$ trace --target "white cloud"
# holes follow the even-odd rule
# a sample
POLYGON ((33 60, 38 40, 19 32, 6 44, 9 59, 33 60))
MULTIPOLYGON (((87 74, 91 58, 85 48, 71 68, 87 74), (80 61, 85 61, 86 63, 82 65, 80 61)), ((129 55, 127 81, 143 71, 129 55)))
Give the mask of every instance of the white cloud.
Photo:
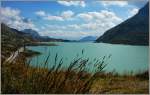
MULTIPOLYGON (((36 15, 38 15, 42 17, 44 19, 51 20, 55 20, 62 21, 67 20, 70 18, 81 18, 76 20, 85 20, 78 24, 64 25, 50 25, 42 27, 41 28, 42 32, 40 32, 40 34, 52 37, 59 38, 77 39, 79 39, 82 37, 91 35, 92 36, 98 36, 102 35, 105 31, 122 22, 122 19, 120 18, 113 12, 105 10, 102 10, 98 12, 97 11, 91 12, 82 13, 75 15, 74 14, 72 11, 68 10, 61 13, 60 12, 60 16, 52 15, 49 14, 43 11, 40 11, 36 12, 36 15), (87 22, 84 22, 85 21, 87 22)), ((11 27, 21 30, 29 28, 33 29, 37 29, 36 28, 32 21, 24 18, 20 16, 20 11, 16 9, 12 9, 8 7, 6 8, 1 8, 1 20, 11 27)))
POLYGON ((37 11, 35 14, 39 16, 46 16, 46 13, 45 12, 40 10, 41 11, 37 11))
POLYGON ((116 5, 122 7, 126 6, 127 4, 128 6, 128 1, 99 1, 102 5, 107 6, 116 5))
POLYGON ((25 18, 20 16, 20 11, 16 9, 12 9, 9 7, 1 7, 0 12, 1 13, 0 16, 2 18, 0 18, 2 22, 9 26, 9 27, 14 28, 20 30, 27 29, 31 28, 30 29, 38 30, 35 26, 31 20, 27 19, 25 19, 25 18))
POLYGON ((74 14, 75 13, 69 10, 67 11, 65 11, 61 13, 61 15, 64 19, 71 18, 74 14))
POLYGON ((45 31, 40 33, 43 35, 48 35, 52 37, 61 38, 65 38, 74 40, 79 39, 86 36, 99 36, 101 35, 107 30, 122 22, 123 20, 120 18, 114 13, 109 11, 103 10, 99 12, 90 12, 78 14, 76 17, 77 17, 81 16, 81 14, 87 15, 92 17, 88 20, 85 18, 86 16, 82 18, 82 16, 81 19, 87 20, 86 23, 84 22, 83 22, 79 24, 64 25, 60 26, 62 25, 46 25, 47 28, 44 30, 42 31, 45 31))
POLYGON ((129 17, 131 17, 138 13, 139 9, 138 8, 134 8, 131 10, 129 10, 129 17))
MULTIPOLYGON (((77 24, 76 21, 72 23, 72 21, 70 25, 66 25, 69 23, 67 23, 63 25, 62 24, 60 25, 56 23, 55 25, 48 25, 46 26, 42 25, 40 30, 41 30, 40 34, 47 36, 58 38, 78 39, 79 39, 82 37, 91 35, 92 36, 99 36, 101 35, 107 30, 122 22, 123 21, 122 18, 118 17, 114 12, 106 10, 96 11, 87 12, 81 13, 78 14, 73 12, 70 10, 63 11, 56 15, 48 13, 42 10, 38 10, 40 11, 35 12, 35 14, 45 20, 53 21, 51 20, 60 21, 64 21, 72 19, 77 20, 77 24), (79 22, 81 23, 78 23, 79 22)), ((5 22, 12 27, 20 30, 23 29, 29 28, 36 29, 36 28, 32 21, 30 20, 25 20, 25 18, 21 17, 20 12, 20 11, 16 9, 12 9, 8 7, 6 8, 1 8, 1 13, 0 15, 3 22, 5 22)), ((128 2, 126 1, 98 1, 105 6, 113 5, 124 6, 128 4, 128 2), (121 3, 116 3, 119 2, 121 3), (106 3, 107 2, 109 3, 106 3)), ((77 1, 81 3, 73 3, 76 1, 57 1, 60 3, 67 6, 80 6, 85 7, 85 2, 83 1, 77 1)), ((130 10, 129 14, 134 15, 137 11, 137 9, 130 10)))
POLYGON ((49 25, 45 26, 47 27, 44 31, 46 32, 41 32, 42 35, 48 35, 52 37, 61 38, 74 39, 72 40, 76 39, 80 39, 82 37, 91 35, 92 36, 99 36, 101 35, 107 30, 122 22, 123 20, 119 17, 113 12, 105 10, 102 10, 98 12, 94 11, 96 12, 89 12, 77 14, 77 15, 73 17, 76 18, 81 18, 76 20, 85 20, 80 22, 82 23, 78 24, 74 24, 76 23, 69 25, 49 25), (49 31, 50 30, 52 31, 49 31))
POLYGON ((79 14, 76 16, 79 17, 83 19, 90 20, 94 18, 91 16, 91 15, 83 13, 79 14))
POLYGON ((40 10, 40 11, 35 12, 36 15, 41 17, 46 20, 50 20, 63 21, 63 18, 59 16, 54 16, 49 14, 44 11, 40 10))
POLYGON ((18 19, 18 15, 20 14, 20 11, 16 9, 13 9, 13 10, 9 7, 5 7, 7 8, 1 8, 1 14, 6 16, 9 17, 17 17, 18 19))
POLYGON ((46 20, 51 20, 49 21, 53 20, 58 21, 70 20, 71 18, 74 14, 75 13, 70 10, 67 11, 65 11, 60 14, 60 16, 56 15, 52 15, 47 13, 43 11, 39 11, 35 12, 36 15, 41 17, 46 20))
POLYGON ((58 1, 58 3, 66 6, 78 6, 85 7, 86 5, 84 1, 58 1))
POLYGON ((108 22, 113 22, 117 23, 122 21, 123 20, 119 17, 113 12, 105 10, 101 10, 100 12, 90 12, 78 14, 77 17, 79 17, 86 21, 92 21, 90 20, 103 23, 108 23, 106 22, 110 23, 108 22))
POLYGON ((59 21, 63 21, 63 18, 59 16, 55 16, 49 15, 43 18, 46 20, 54 20, 59 21))

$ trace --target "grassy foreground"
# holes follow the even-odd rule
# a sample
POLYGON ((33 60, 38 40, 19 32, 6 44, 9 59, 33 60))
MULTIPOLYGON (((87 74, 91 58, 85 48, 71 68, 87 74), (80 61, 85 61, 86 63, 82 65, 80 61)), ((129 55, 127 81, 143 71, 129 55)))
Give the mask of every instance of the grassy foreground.
POLYGON ((23 53, 12 63, 6 63, 1 65, 2 67, 2 71, 1 69, 2 74, 1 83, 2 93, 9 94, 7 93, 20 94, 26 93, 31 94, 44 94, 44 93, 48 94, 57 93, 57 94, 62 93, 60 94, 67 93, 104 93, 135 93, 140 93, 138 94, 144 93, 144 94, 148 93, 148 81, 149 77, 148 76, 148 72, 145 72, 145 73, 132 76, 133 75, 127 75, 121 76, 116 74, 110 73, 104 74, 102 71, 105 66, 106 66, 104 62, 105 57, 104 56, 102 60, 96 60, 91 64, 95 64, 96 68, 96 70, 94 74, 90 74, 86 72, 87 68, 85 67, 89 64, 89 59, 77 58, 74 59, 71 63, 69 67, 65 70, 62 69, 63 59, 59 60, 57 54, 56 54, 55 58, 55 62, 54 66, 50 69, 46 69, 47 65, 47 61, 50 56, 46 57, 48 58, 42 63, 45 65, 45 69, 37 67, 31 67, 30 64, 25 62, 26 58, 25 54, 23 53))

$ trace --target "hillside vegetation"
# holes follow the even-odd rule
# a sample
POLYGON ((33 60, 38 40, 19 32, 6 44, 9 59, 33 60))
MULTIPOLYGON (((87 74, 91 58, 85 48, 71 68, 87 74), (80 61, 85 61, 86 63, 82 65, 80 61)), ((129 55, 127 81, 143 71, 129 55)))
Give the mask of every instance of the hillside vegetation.
POLYGON ((24 45, 26 43, 31 43, 29 42, 33 41, 32 37, 15 29, 10 28, 4 24, 1 24, 1 54, 2 62, 6 57, 10 56, 11 53, 15 51, 20 47, 24 45))

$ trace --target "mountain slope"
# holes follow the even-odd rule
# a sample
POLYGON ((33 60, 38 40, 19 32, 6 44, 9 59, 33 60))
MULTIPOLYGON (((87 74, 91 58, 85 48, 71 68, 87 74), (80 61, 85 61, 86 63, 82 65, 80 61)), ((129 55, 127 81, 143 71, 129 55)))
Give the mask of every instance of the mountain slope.
POLYGON ((96 42, 100 42, 116 44, 123 44, 140 45, 148 45, 149 43, 149 3, 148 3, 142 8, 141 8, 137 14, 131 18, 130 18, 117 26, 107 31, 100 37, 96 40, 96 42))
POLYGON ((84 42, 89 41, 95 41, 97 37, 93 36, 87 36, 85 37, 84 37, 78 41, 84 42))
POLYGON ((9 56, 11 52, 16 51, 18 48, 19 47, 23 46, 25 42, 26 43, 33 41, 32 37, 28 35, 27 36, 24 32, 23 34, 22 32, 12 28, 10 28, 4 24, 2 22, 1 27, 1 54, 2 52, 1 56, 2 60, 9 56))

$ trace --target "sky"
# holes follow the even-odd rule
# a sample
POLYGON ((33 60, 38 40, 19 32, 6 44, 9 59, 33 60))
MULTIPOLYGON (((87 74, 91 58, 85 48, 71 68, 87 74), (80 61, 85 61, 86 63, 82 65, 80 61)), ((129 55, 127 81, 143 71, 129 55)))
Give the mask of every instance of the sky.
POLYGON ((135 15, 139 10, 142 7, 149 1, 147 0, 143 0, 117 1, 96 1, 92 0, 72 1, 55 1, 57 0, 47 1, 7 1, 6 0, 1 2, 0 16, 0 20, 7 25, 12 28, 19 29, 17 30, 31 29, 36 30, 40 35, 44 36, 48 36, 54 38, 58 38, 72 40, 77 40, 87 36, 96 36, 98 37, 111 28, 119 24, 129 18, 135 15))

